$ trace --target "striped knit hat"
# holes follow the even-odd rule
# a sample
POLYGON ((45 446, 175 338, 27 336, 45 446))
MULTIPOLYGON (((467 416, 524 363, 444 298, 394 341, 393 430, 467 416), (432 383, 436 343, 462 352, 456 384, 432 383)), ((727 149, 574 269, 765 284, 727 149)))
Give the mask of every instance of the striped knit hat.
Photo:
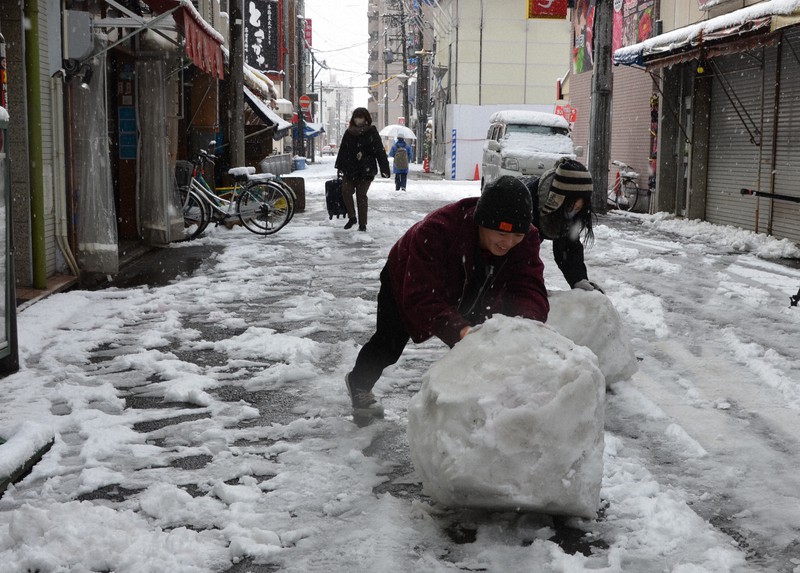
POLYGON ((541 210, 545 213, 556 211, 565 201, 568 197, 573 200, 582 197, 586 202, 590 201, 593 190, 593 183, 591 175, 586 168, 580 162, 570 159, 563 159, 556 167, 550 183, 548 196, 541 210))

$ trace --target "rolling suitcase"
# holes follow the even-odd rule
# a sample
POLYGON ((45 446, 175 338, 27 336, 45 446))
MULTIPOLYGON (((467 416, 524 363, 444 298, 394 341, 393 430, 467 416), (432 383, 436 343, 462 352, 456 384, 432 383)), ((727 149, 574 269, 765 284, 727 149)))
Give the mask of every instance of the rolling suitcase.
POLYGON ((338 219, 340 216, 347 217, 348 213, 342 197, 342 193, 341 189, 342 185, 342 178, 331 179, 325 182, 325 193, 327 210, 329 215, 329 219, 332 219, 335 215, 338 219))

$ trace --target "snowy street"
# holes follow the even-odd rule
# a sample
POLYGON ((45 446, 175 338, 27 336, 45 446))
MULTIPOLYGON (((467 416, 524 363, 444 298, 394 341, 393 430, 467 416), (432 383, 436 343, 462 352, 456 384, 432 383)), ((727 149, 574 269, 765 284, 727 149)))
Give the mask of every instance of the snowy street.
MULTIPOLYGON (((323 182, 334 175, 334 157, 323 157, 296 174, 306 178, 306 208, 278 233, 265 239, 240 228, 211 227, 203 238, 169 248, 202 259, 197 269, 165 284, 61 293, 31 305, 18 315, 21 370, 0 383, 0 459, 54 436, 54 444, 24 480, 8 489, 0 499, 0 573, 297 572, 549 572, 800 573, 800 308, 788 304, 800 285, 800 249, 791 243, 739 230, 656 215, 610 213, 599 218, 587 260, 590 279, 601 285, 621 316, 638 358, 639 370, 631 379, 615 383, 606 395, 603 508, 597 520, 447 509, 427 499, 412 466, 406 434, 408 405, 426 371, 449 351, 438 339, 407 347, 398 365, 388 368, 374 390, 386 408, 386 418, 362 428, 353 423, 343 378, 374 329, 378 276, 391 246, 409 226, 440 205, 480 193, 478 182, 409 177, 407 192, 395 192, 393 179, 378 179, 371 185, 368 232, 342 229, 346 219, 327 219, 323 182)), ((569 288, 552 259, 552 244, 541 245, 548 290, 569 288)))

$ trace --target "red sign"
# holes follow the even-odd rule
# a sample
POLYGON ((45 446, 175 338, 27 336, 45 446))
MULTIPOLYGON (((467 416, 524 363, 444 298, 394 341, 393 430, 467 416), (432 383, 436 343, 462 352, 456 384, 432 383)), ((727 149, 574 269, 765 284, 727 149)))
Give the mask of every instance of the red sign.
POLYGON ((571 124, 576 122, 577 118, 577 109, 572 107, 568 104, 563 105, 556 105, 555 110, 555 114, 563 117, 571 124))
POLYGON ((309 95, 302 95, 299 99, 299 103, 300 107, 304 110, 306 110, 310 109, 312 101, 309 95))
POLYGON ((567 0, 528 0, 528 18, 548 18, 553 19, 566 18, 567 12, 567 0))
POLYGON ((310 48, 312 45, 312 19, 305 19, 305 26, 304 33, 305 41, 310 48))

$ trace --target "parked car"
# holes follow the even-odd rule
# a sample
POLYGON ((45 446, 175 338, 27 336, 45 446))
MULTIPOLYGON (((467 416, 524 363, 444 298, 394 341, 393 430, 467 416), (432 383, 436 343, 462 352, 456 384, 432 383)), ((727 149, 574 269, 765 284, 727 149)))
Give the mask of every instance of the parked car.
POLYGON ((325 156, 326 155, 336 155, 338 151, 337 149, 337 145, 335 144, 330 144, 322 147, 321 151, 321 155, 325 156))
POLYGON ((552 113, 521 110, 505 110, 494 113, 490 118, 490 124, 483 150, 481 186, 491 183, 503 175, 522 177, 538 176, 554 166, 557 160, 563 157, 575 158, 583 155, 583 148, 573 148, 569 123, 562 117, 552 113))

